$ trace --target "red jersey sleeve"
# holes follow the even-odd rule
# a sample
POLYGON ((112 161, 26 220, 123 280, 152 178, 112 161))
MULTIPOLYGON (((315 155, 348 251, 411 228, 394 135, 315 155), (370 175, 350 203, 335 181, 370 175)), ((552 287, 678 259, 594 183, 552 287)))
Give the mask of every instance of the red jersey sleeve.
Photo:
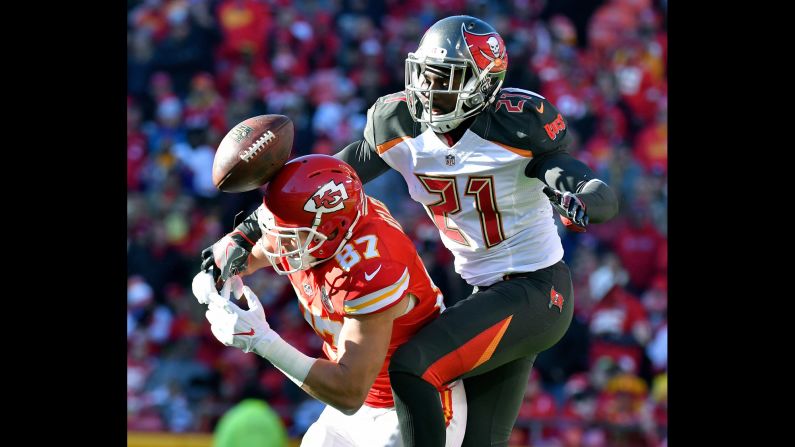
POLYGON ((407 266, 399 262, 382 257, 377 257, 361 261, 350 273, 351 279, 351 286, 343 301, 344 315, 362 315, 375 313, 383 311, 400 301, 408 289, 410 280, 409 270, 407 266))

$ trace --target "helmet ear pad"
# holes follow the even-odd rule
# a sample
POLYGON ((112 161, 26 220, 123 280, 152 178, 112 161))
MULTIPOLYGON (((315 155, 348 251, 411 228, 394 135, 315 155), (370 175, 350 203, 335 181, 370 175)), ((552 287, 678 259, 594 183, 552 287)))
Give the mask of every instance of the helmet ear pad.
POLYGON ((324 259, 333 255, 341 240, 350 227, 352 221, 341 216, 336 216, 331 218, 327 218, 325 222, 324 221, 317 230, 328 238, 323 242, 321 247, 315 252, 315 257, 319 259, 324 259))
POLYGON ((468 95, 463 104, 470 108, 474 108, 480 106, 485 102, 493 80, 489 77, 486 77, 478 88, 477 86, 478 78, 477 76, 472 76, 466 83, 463 90, 467 91, 476 90, 468 95))

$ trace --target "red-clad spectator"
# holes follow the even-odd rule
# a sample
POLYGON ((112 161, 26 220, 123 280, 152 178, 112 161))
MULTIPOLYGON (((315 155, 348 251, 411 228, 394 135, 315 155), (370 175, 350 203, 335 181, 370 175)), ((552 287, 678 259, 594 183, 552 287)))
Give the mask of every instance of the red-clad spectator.
POLYGON ((383 57, 379 49, 378 53, 368 55, 364 57, 360 63, 353 67, 350 73, 349 78, 358 88, 373 88, 380 92, 389 85, 390 77, 390 73, 387 69, 384 63, 383 57))
POLYGON ((508 442, 509 445, 514 446, 521 446, 530 445, 529 433, 526 428, 514 426, 512 429, 508 442))
POLYGON ((653 277, 657 272, 658 251, 666 243, 666 239, 653 224, 651 219, 649 205, 642 203, 636 203, 629 211, 627 219, 628 225, 623 226, 617 233, 612 245, 615 251, 629 275, 628 288, 636 293, 640 293, 648 288, 653 277))
POLYGON ((128 344, 127 361, 127 390, 128 396, 133 395, 137 396, 142 395, 147 381, 155 367, 155 362, 149 350, 147 340, 142 337, 133 337, 128 344))
POLYGON ((160 71, 155 73, 154 73, 150 79, 149 90, 150 95, 157 103, 169 97, 175 96, 173 89, 173 84, 170 76, 165 72, 160 71))
POLYGON ((630 10, 619 5, 615 2, 607 2, 596 10, 589 20, 588 29, 588 41, 591 49, 604 64, 610 57, 612 53, 616 48, 620 48, 619 44, 623 35, 635 29, 637 25, 637 19, 634 13, 630 10))
POLYGON ((292 8, 277 9, 275 24, 269 32, 268 38, 272 41, 274 48, 269 57, 275 73, 285 73, 294 78, 302 78, 312 74, 310 63, 313 49, 313 40, 315 33, 310 23, 292 8))
POLYGON ((634 42, 623 47, 623 49, 617 52, 614 64, 614 74, 618 83, 618 88, 622 99, 629 107, 633 113, 633 118, 640 124, 645 125, 651 123, 655 120, 660 103, 667 93, 667 87, 663 79, 657 78, 650 68, 642 60, 643 55, 642 48, 634 42))
POLYGON ((596 133, 588 140, 583 149, 591 156, 595 163, 591 169, 598 169, 604 167, 609 161, 615 148, 626 144, 627 128, 627 124, 625 116, 617 106, 610 106, 605 108, 598 113, 598 123, 596 133))
MULTIPOLYGON (((163 431, 166 427, 165 422, 161 416, 160 412, 155 406, 145 406, 139 410, 133 411, 128 410, 126 427, 128 431, 155 432, 163 431)), ((130 403, 128 397, 128 405, 130 403)))
POLYGON ((156 119, 157 109, 161 103, 171 98, 176 98, 171 77, 169 74, 163 71, 156 71, 148 79, 147 90, 147 94, 141 101, 140 105, 142 113, 142 120, 144 124, 149 121, 156 119))
POLYGON ((660 110, 657 116, 657 120, 650 124, 640 131, 636 138, 633 150, 635 156, 639 162, 643 165, 647 172, 667 173, 668 157, 668 147, 667 143, 668 137, 667 112, 667 107, 660 110))
POLYGON ((215 88, 213 76, 208 73, 203 72, 195 75, 192 79, 190 91, 185 101, 184 120, 187 127, 206 127, 212 129, 216 133, 224 136, 228 130, 225 115, 225 102, 215 88))
POLYGON ((598 301, 590 298, 590 292, 589 281, 591 276, 600 266, 599 259, 595 251, 591 247, 581 247, 576 251, 572 265, 572 278, 574 289, 582 299, 578 299, 578 301, 574 311, 575 315, 583 321, 589 321, 593 308, 598 301))
POLYGON ((333 17, 328 12, 319 12, 314 15, 311 20, 311 26, 313 30, 311 41, 307 45, 310 64, 312 71, 335 68, 339 63, 337 56, 341 48, 341 41, 336 31, 333 29, 334 23, 333 17))
POLYGON ((131 25, 138 29, 146 30, 155 41, 158 42, 165 38, 168 33, 168 23, 166 17, 165 9, 162 4, 163 0, 147 0, 136 7, 129 15, 129 20, 131 25))
POLYGON ((141 114, 140 110, 131 98, 128 97, 127 106, 127 191, 140 191, 142 188, 142 170, 146 164, 147 146, 147 138, 140 128, 140 122, 141 114))
POLYGON ((576 373, 568 380, 564 386, 564 394, 565 400, 560 412, 560 419, 567 425, 584 425, 592 423, 595 417, 596 403, 596 392, 590 384, 587 374, 583 373, 576 373))
POLYGON ((331 155, 335 153, 337 148, 334 141, 330 136, 325 133, 321 133, 317 135, 314 145, 311 149, 311 154, 318 154, 331 155))
POLYGON ((668 243, 666 238, 663 243, 659 247, 656 259, 656 269, 659 274, 663 275, 667 275, 668 261, 668 243))
POLYGON ((571 377, 564 387, 564 394, 565 400, 560 412, 560 436, 564 447, 580 447, 587 445, 586 441, 590 442, 590 445, 602 445, 605 437, 603 432, 599 429, 588 430, 587 427, 594 426, 597 401, 597 392, 590 383, 588 377, 585 373, 578 373, 571 377))
POLYGON ((592 299, 598 301, 592 310, 589 327, 592 338, 589 355, 592 366, 603 357, 609 357, 626 371, 639 373, 644 347, 651 337, 651 331, 646 312, 639 300, 623 288, 627 276, 620 263, 614 255, 606 255, 604 265, 592 274, 589 284, 592 299))
POLYGON ((293 386, 292 382, 286 380, 283 374, 278 370, 274 368, 268 368, 261 372, 259 378, 259 382, 263 390, 268 391, 268 397, 267 402, 281 417, 287 424, 291 420, 291 416, 293 404, 286 391, 287 388, 293 386))
POLYGON ((596 420, 607 426, 607 437, 608 445, 619 445, 629 447, 649 447, 653 445, 648 438, 646 423, 646 399, 648 388, 645 382, 633 374, 621 373, 610 379, 599 398, 596 413, 596 420))
POLYGON ((253 0, 222 0, 217 9, 218 23, 223 37, 223 41, 218 49, 219 58, 230 59, 235 62, 241 62, 245 60, 265 60, 267 41, 266 36, 272 22, 271 13, 268 2, 253 0))
POLYGON ((557 429, 555 426, 555 421, 557 414, 557 407, 554 397, 549 393, 543 389, 540 380, 540 375, 536 370, 532 370, 525 393, 524 398, 519 411, 519 419, 531 421, 530 430, 530 438, 536 440, 547 439, 553 437, 557 434, 557 429))
POLYGON ((174 311, 174 317, 170 326, 169 337, 169 341, 174 341, 187 338, 193 339, 198 342, 202 335, 204 328, 204 316, 201 310, 191 305, 189 298, 186 294, 191 292, 185 290, 182 286, 176 283, 170 283, 165 288, 164 292, 166 301, 174 311))
POLYGON ((199 336, 199 342, 194 355, 194 360, 210 368, 214 369, 217 367, 218 361, 221 355, 225 350, 225 346, 217 342, 208 325, 204 324, 201 327, 201 332, 199 336))

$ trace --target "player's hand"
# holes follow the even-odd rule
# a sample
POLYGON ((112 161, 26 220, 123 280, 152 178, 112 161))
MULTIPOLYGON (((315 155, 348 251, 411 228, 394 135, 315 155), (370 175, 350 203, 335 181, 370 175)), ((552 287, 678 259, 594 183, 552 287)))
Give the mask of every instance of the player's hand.
POLYGON ((254 244, 245 238, 240 231, 233 231, 222 238, 210 247, 205 248, 202 252, 202 259, 201 270, 206 271, 215 270, 212 271, 215 283, 220 279, 223 282, 236 275, 246 270, 248 263, 248 259, 254 244), (215 269, 209 268, 215 265, 215 269))
MULTIPOLYGON (((192 292, 200 304, 209 304, 209 295, 212 293, 217 293, 216 286, 215 288, 216 281, 212 273, 202 270, 194 278, 192 282, 192 292)), ((212 270, 218 270, 214 266, 210 266, 212 270)))
POLYGON ((254 351, 257 345, 272 338, 276 335, 267 322, 264 311, 258 298, 248 286, 244 286, 239 276, 234 276, 224 284, 220 294, 214 291, 208 294, 209 305, 205 316, 211 324, 211 331, 220 342, 227 346, 234 346, 248 352, 254 351), (243 310, 229 299, 230 288, 238 299, 244 295, 250 310, 243 310))
POLYGON ((568 229, 577 232, 585 232, 588 224, 589 220, 585 203, 574 194, 569 192, 562 193, 561 191, 545 186, 543 191, 549 198, 553 206, 560 215, 561 220, 568 229))

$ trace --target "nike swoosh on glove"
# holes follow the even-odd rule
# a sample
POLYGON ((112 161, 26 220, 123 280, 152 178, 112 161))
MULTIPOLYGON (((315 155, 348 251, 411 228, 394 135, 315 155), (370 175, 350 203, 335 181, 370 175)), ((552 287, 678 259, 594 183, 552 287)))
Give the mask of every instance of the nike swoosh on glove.
POLYGON ((202 259, 201 270, 209 270, 215 266, 214 276, 216 281, 220 278, 224 282, 233 276, 243 272, 247 268, 249 256, 255 243, 250 240, 240 231, 236 230, 226 235, 211 246, 206 248, 202 252, 202 259))

